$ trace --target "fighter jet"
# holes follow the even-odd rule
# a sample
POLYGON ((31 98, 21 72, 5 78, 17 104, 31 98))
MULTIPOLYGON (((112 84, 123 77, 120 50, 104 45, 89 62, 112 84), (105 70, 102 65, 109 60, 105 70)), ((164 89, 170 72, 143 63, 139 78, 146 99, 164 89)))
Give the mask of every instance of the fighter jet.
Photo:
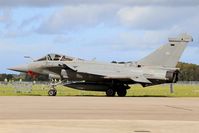
MULTIPOLYGON (((39 59, 35 60, 28 64, 9 68, 11 70, 27 73, 33 77, 39 74, 49 75, 49 77, 53 78, 57 78, 62 81, 62 85, 76 89, 82 90, 97 91, 105 91, 107 96, 115 96, 116 94, 121 97, 126 96, 129 85, 136 84, 140 84, 144 87, 166 83, 174 83, 178 81, 179 68, 175 68, 182 54, 188 43, 194 39, 189 35, 184 33, 175 38, 169 38, 168 43, 162 46, 144 58, 140 60, 136 61, 124 62, 112 62, 108 63, 104 62, 98 62, 94 60, 84 60, 79 58, 71 57, 65 55, 53 54, 49 54, 39 59)), ((56 96, 57 92, 54 84, 48 92, 49 96, 56 96)))

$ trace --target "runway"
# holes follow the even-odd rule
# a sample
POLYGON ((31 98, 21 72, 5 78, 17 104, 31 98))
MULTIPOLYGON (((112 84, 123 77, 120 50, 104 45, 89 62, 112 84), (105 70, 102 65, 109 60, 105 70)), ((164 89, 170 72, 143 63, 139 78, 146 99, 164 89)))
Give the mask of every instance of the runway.
POLYGON ((112 132, 119 133, 132 133, 139 132, 162 133, 194 133, 199 132, 199 98, 165 98, 153 97, 155 98, 147 97, 46 97, 14 96, 5 97, 3 95, 0 99, 0 133, 24 133, 28 132, 47 133, 63 133, 68 132, 77 133, 81 132, 82 133, 108 133, 112 132))

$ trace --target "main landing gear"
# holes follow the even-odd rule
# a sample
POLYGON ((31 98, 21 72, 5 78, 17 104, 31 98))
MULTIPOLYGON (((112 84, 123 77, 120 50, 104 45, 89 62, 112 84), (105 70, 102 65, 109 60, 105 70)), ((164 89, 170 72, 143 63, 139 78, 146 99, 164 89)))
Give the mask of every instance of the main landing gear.
POLYGON ((126 96, 127 92, 128 91, 124 88, 120 88, 116 90, 118 91, 117 92, 118 96, 122 97, 126 96))
POLYGON ((109 96, 115 96, 116 92, 115 89, 111 88, 110 88, 106 90, 106 95, 109 96))
POLYGON ((126 96, 127 92, 127 89, 131 88, 128 86, 120 85, 116 85, 118 86, 113 86, 106 90, 106 95, 110 97, 112 96, 116 96, 115 95, 117 91, 117 95, 121 97, 122 97, 126 96))

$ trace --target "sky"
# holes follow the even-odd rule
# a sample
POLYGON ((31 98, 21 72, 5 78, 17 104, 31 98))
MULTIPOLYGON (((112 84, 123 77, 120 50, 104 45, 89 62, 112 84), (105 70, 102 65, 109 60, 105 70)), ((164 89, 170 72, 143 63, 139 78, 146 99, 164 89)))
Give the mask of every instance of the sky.
POLYGON ((35 59, 36 59, 49 53, 58 53, 90 60, 96 58, 96 60, 109 62, 114 60, 117 61, 135 61, 140 59, 152 52, 160 46, 168 42, 168 37, 175 37, 182 33, 187 33, 193 36, 194 42, 191 42, 183 54, 180 60, 184 62, 199 64, 199 13, 199 0, 143 0, 62 0, 0 0, 0 73, 13 73, 6 68, 30 62, 31 60, 23 58, 26 56, 30 56, 35 59))

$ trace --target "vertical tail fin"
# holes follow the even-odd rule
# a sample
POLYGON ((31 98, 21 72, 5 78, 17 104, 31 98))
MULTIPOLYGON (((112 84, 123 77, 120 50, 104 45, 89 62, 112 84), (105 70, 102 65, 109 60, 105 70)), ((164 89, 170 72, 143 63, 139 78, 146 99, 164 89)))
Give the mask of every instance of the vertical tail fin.
POLYGON ((175 38, 169 38, 169 43, 166 44, 162 46, 158 49, 144 58, 138 61, 138 62, 140 65, 149 66, 159 66, 172 67, 176 67, 177 64, 183 52, 186 47, 188 42, 193 41, 193 38, 191 36, 184 33, 175 38))

